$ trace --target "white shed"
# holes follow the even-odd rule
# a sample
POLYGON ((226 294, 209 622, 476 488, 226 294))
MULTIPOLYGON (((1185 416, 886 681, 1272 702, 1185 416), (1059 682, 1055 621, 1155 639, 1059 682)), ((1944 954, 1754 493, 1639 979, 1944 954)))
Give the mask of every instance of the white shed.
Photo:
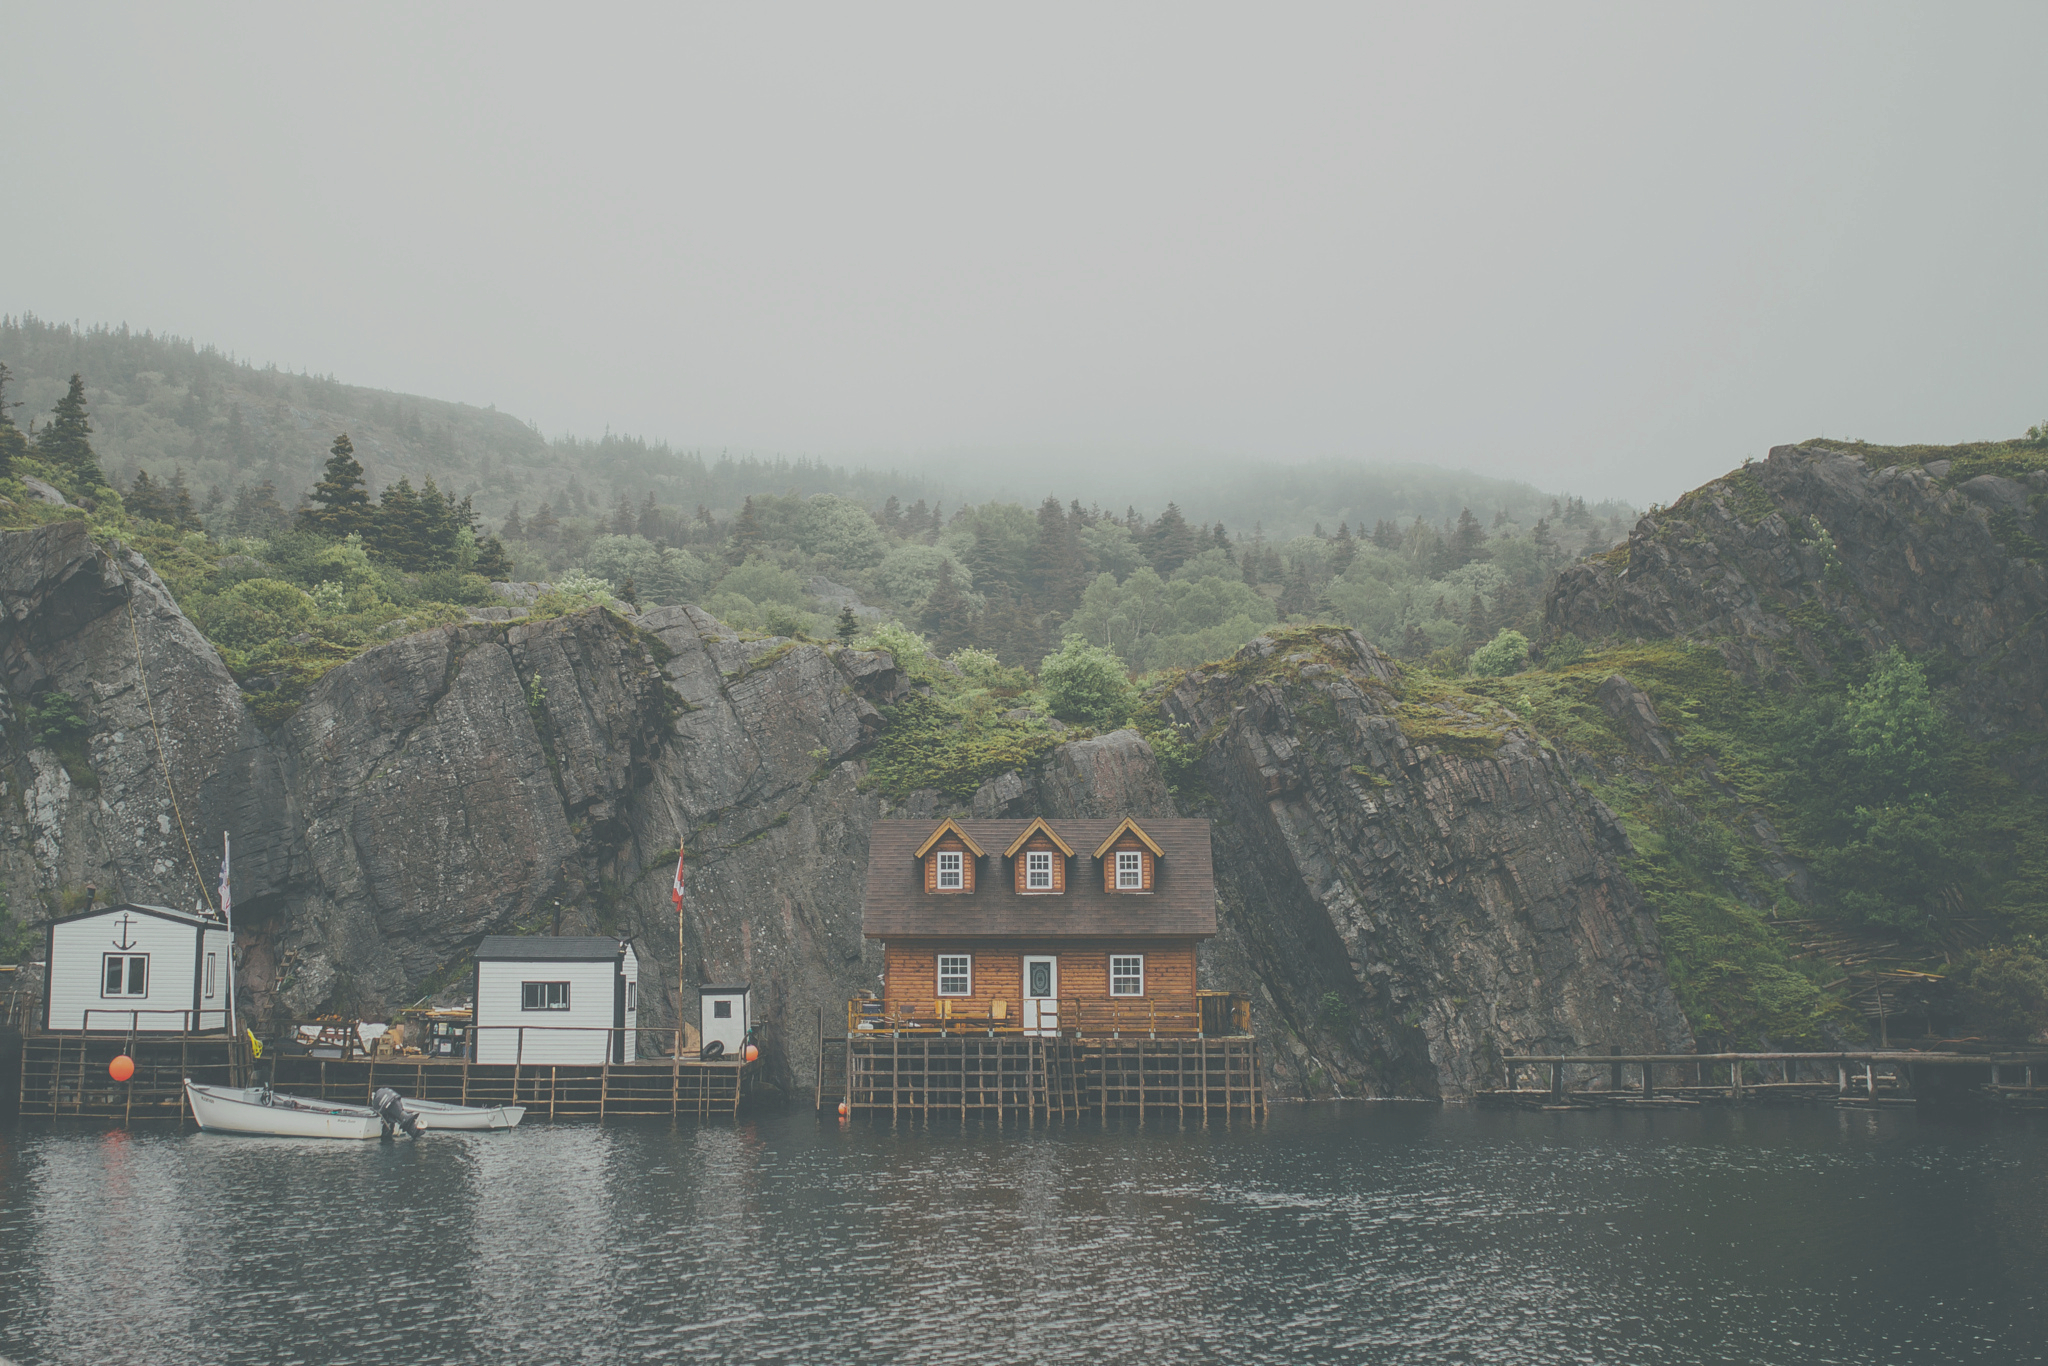
POLYGON ((44 1029, 55 1032, 204 1032, 228 1028, 228 996, 233 987, 229 932, 223 922, 206 915, 158 906, 123 903, 56 919, 48 925, 44 1029))
POLYGON ((725 985, 703 984, 700 988, 700 1024, 702 1044, 707 1045, 715 1041, 723 1045, 723 1057, 739 1058, 750 1028, 749 1009, 750 988, 745 985, 725 985))
POLYGON ((630 941, 604 936, 486 936, 475 953, 475 1062, 497 1064, 516 1062, 577 1065, 635 1061, 637 1050, 638 962, 630 941))

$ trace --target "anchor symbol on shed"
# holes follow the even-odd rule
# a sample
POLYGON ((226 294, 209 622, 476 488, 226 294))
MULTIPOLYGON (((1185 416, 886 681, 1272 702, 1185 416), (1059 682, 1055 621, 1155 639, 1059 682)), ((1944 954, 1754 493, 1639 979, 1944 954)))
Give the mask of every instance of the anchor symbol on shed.
POLYGON ((125 911, 119 923, 120 933, 118 938, 112 941, 116 948, 126 950, 134 948, 135 943, 129 933, 133 918, 125 911))

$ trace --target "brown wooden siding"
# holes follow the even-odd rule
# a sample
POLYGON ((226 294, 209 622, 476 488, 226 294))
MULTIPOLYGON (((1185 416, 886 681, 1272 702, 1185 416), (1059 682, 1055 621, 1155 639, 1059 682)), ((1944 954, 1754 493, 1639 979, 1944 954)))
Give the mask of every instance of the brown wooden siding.
POLYGON ((1160 1009, 1193 1010, 1196 1003, 1196 970, 1194 940, 1028 940, 956 941, 920 939, 889 942, 885 947, 885 1009, 891 1014, 928 1013, 937 997, 937 959, 940 954, 966 953, 972 957, 970 996, 948 998, 973 1013, 984 1012, 993 998, 1008 1001, 1013 1021, 1020 1007, 1023 957, 1049 955, 1058 957, 1058 995, 1084 1002, 1154 1002, 1160 1009), (1145 956, 1145 996, 1112 998, 1109 993, 1109 957, 1126 953, 1145 956))
POLYGON ((1041 834, 1027 843, 1013 858, 1014 889, 1018 894, 1045 895, 1044 891, 1031 891, 1026 884, 1028 864, 1027 855, 1034 852, 1046 852, 1052 854, 1052 893, 1064 893, 1066 884, 1065 872, 1066 859, 1052 841, 1041 834))
POLYGON ((958 839, 949 835, 932 848, 925 858, 925 889, 928 893, 950 895, 965 893, 971 894, 975 888, 976 860, 972 852, 958 839), (937 881, 938 857, 941 852, 956 852, 962 854, 963 887, 958 889, 939 889, 937 881))
POLYGON ((1142 891, 1148 893, 1154 891, 1154 856, 1133 836, 1127 835, 1106 852, 1101 862, 1105 892, 1113 894, 1119 890, 1115 884, 1115 868, 1117 855, 1122 852, 1137 851, 1140 857, 1142 891))

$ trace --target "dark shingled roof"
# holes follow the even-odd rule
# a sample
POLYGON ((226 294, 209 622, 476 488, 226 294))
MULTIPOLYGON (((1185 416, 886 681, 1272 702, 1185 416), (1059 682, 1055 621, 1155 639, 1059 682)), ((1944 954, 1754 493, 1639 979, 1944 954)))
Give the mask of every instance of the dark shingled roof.
POLYGON ((608 936, 485 936, 473 956, 478 961, 614 961, 620 956, 620 938, 608 936))
POLYGON ((863 917, 863 935, 873 939, 928 937, 1108 936, 1209 937, 1217 932, 1209 821, 1183 818, 1142 819, 1138 823, 1163 849, 1152 894, 1108 893, 1103 890, 1101 868, 1091 852, 1121 824, 1121 818, 1047 821, 1077 853, 1068 865, 1065 893, 1018 895, 1010 862, 999 855, 1030 823, 1029 819, 961 820, 956 823, 990 855, 979 862, 974 893, 926 893, 915 851, 939 824, 931 820, 884 820, 873 825, 863 917))

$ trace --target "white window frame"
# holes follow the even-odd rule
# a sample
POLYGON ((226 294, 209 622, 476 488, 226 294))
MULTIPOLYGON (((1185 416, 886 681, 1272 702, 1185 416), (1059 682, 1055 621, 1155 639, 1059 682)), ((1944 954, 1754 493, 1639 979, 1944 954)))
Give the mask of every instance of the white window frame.
POLYGON ((1143 854, 1139 851, 1116 851, 1116 875, 1115 882, 1117 890, 1143 890, 1143 854))
POLYGON ((104 954, 100 982, 102 999, 147 999, 152 972, 149 953, 116 952, 104 954), (108 964, 114 960, 122 960, 121 991, 108 991, 108 964), (143 989, 138 992, 130 988, 134 978, 133 966, 138 960, 143 966, 143 989))
POLYGON ((208 953, 205 957, 204 984, 204 999, 213 999, 216 995, 216 967, 217 953, 208 953))
POLYGON ((628 980, 626 984, 626 992, 625 1009, 629 1012, 637 1011, 637 980, 628 980))
POLYGON ((1026 891, 1050 891, 1054 889, 1052 851, 1027 851, 1025 855, 1026 863, 1026 891))
POLYGON ((940 890, 964 890, 964 853, 960 851, 940 851, 937 856, 936 886, 940 890))
POLYGON ((1112 955, 1110 959, 1109 990, 1113 997, 1141 997, 1145 995, 1144 976, 1144 955, 1112 955), (1120 984, 1134 983, 1136 990, 1120 990, 1120 984))
POLYGON ((523 981, 522 986, 522 1011, 566 1011, 571 1009, 570 983, 566 981, 523 981), (559 988, 559 1000, 555 999, 557 994, 550 988, 559 988), (540 989, 536 995, 535 989, 540 989))
POLYGON ((940 997, 967 997, 972 995, 972 954, 940 954, 936 956, 935 994, 940 997), (957 989, 949 990, 947 986, 949 979, 958 983, 957 989))

